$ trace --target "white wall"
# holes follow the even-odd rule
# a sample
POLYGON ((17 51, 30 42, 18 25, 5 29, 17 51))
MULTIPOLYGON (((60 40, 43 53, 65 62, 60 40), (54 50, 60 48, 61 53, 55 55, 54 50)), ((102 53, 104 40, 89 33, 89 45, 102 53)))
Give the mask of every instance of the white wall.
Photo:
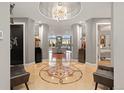
POLYGON ((73 38, 72 42, 73 40, 72 44, 73 54, 73 59, 77 59, 78 57, 78 51, 77 38, 77 25, 73 25, 72 28, 73 35, 72 40, 73 38))
POLYGON ((9 8, 9 3, 0 3, 0 30, 2 30, 4 35, 4 36, 3 40, 0 40, 0 89, 4 89, 5 90, 10 89, 10 28, 9 24, 10 26, 9 19, 10 21, 9 17, 10 19, 9 8))
POLYGON ((124 3, 120 2, 122 3, 114 3, 113 6, 113 14, 112 12, 113 16, 113 42, 114 40, 113 45, 113 53, 114 69, 114 88, 117 89, 124 89, 124 71, 123 73, 124 69, 124 40, 123 42, 124 38, 124 10, 123 12, 124 8, 124 3))
POLYGON ((26 17, 21 17, 17 18, 14 18, 14 22, 17 23, 15 22, 19 23, 17 22, 21 23, 25 23, 25 61, 26 65, 28 63, 30 63, 35 61, 35 38, 34 40, 35 36, 35 31, 34 24, 34 20, 31 19, 26 17))
POLYGON ((28 62, 27 63, 35 62, 35 38, 34 40, 35 36, 35 33, 34 20, 33 20, 29 18, 28 19, 28 31, 27 29, 28 33, 26 36, 28 36, 28 62))
POLYGON ((42 50, 42 55, 43 59, 48 59, 48 46, 49 42, 48 44, 48 38, 49 26, 46 24, 41 25, 43 26, 43 30, 42 28, 43 32, 43 38, 42 39, 44 40, 41 40, 42 42, 41 46, 42 50))
POLYGON ((80 24, 74 24, 71 26, 72 36, 72 49, 73 55, 73 59, 78 59, 78 51, 80 47, 81 49, 81 41, 83 29, 83 23, 82 25, 80 24))
POLYGON ((96 46, 97 48, 96 41, 96 23, 107 23, 111 22, 111 18, 94 18, 87 20, 86 24, 87 22, 87 31, 86 44, 87 44, 86 47, 86 62, 92 63, 95 64, 96 62, 96 46))
MULTIPOLYGON (((93 40, 92 36, 93 37, 94 34, 95 36, 95 32, 92 31, 93 26, 93 22, 92 19, 90 19, 86 22, 87 24, 87 29, 86 42, 86 62, 93 63, 94 63, 95 60, 92 59, 95 58, 95 55, 93 55, 93 47, 94 45, 95 47, 95 43, 93 46, 93 41, 94 42, 96 41, 94 40, 95 38, 93 40)), ((95 54, 95 53, 94 52, 94 54, 95 54)))

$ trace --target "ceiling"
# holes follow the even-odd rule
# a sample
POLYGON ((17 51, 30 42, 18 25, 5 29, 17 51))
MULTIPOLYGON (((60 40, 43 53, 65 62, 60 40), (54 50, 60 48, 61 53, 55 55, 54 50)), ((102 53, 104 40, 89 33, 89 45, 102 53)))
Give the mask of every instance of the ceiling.
POLYGON ((73 18, 75 16, 80 12, 81 8, 81 3, 79 2, 68 2, 70 3, 66 2, 61 3, 63 2, 51 2, 53 3, 49 2, 41 2, 39 5, 39 9, 43 16, 44 15, 45 15, 50 18, 57 20, 57 19, 64 20, 73 18), (64 15, 66 17, 61 17, 64 15), (59 17, 56 17, 57 16, 59 17))
POLYGON ((67 27, 75 23, 80 23, 91 18, 111 18, 111 3, 107 2, 84 2, 80 3, 82 4, 82 9, 80 13, 75 17, 71 19, 66 20, 58 22, 55 20, 50 19, 42 15, 41 14, 39 10, 39 2, 15 2, 15 7, 13 12, 15 17, 28 17, 34 19, 36 23, 45 23, 49 25, 50 27, 54 29, 57 28, 57 30, 60 29, 70 29, 67 27))

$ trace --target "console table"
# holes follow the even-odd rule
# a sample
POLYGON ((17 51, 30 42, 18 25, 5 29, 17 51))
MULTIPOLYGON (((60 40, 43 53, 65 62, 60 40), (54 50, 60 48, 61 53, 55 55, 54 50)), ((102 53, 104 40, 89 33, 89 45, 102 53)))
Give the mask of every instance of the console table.
POLYGON ((82 48, 78 50, 78 62, 85 63, 85 48, 82 48))

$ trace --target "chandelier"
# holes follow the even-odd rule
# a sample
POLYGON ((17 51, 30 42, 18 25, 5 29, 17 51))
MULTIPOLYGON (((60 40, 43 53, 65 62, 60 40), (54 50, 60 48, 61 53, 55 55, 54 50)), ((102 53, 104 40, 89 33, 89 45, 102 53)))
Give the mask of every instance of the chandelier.
POLYGON ((65 18, 67 14, 67 8, 63 6, 63 4, 62 3, 58 3, 57 7, 54 7, 52 12, 53 16, 53 18, 56 18, 57 20, 61 20, 65 18))
POLYGON ((81 3, 77 2, 41 2, 39 5, 39 9, 41 14, 47 17, 58 21, 63 20, 65 20, 70 19, 74 17, 80 12, 81 8, 81 3))

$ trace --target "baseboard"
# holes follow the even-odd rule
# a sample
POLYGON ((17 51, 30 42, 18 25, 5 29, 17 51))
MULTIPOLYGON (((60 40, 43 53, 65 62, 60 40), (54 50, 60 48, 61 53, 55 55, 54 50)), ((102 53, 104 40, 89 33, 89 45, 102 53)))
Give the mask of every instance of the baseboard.
POLYGON ((30 62, 32 63, 27 63, 23 65, 28 66, 34 64, 35 64, 35 62, 30 62))
MULTIPOLYGON (((97 66, 97 64, 93 63, 86 62, 85 64, 87 64, 93 66, 97 66)), ((34 62, 29 63, 23 64, 26 66, 32 65, 36 63, 34 62)), ((76 59, 71 59, 72 62, 78 62, 78 60, 76 59)), ((43 59, 44 62, 48 62, 48 59, 43 59)))
POLYGON ((86 62, 86 64, 93 66, 97 66, 96 63, 92 63, 86 62))
MULTIPOLYGON (((43 62, 49 62, 49 59, 42 59, 43 62)), ((72 62, 78 62, 78 59, 71 59, 72 62)))
POLYGON ((78 59, 71 59, 72 62, 78 62, 78 59))
POLYGON ((43 62, 49 62, 49 59, 42 59, 43 62))

